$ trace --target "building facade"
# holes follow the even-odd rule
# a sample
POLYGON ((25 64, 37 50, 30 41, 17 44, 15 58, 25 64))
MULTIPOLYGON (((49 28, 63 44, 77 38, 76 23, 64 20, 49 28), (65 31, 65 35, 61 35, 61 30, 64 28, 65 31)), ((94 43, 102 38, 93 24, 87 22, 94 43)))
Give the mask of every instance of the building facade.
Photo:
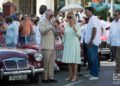
POLYGON ((5 1, 10 1, 15 4, 17 8, 17 12, 22 12, 24 14, 30 14, 28 15, 33 14, 35 14, 33 15, 39 16, 39 8, 41 5, 45 5, 49 8, 55 11, 55 12, 59 11, 62 7, 71 3, 77 3, 81 4, 81 0, 7 0, 5 1))

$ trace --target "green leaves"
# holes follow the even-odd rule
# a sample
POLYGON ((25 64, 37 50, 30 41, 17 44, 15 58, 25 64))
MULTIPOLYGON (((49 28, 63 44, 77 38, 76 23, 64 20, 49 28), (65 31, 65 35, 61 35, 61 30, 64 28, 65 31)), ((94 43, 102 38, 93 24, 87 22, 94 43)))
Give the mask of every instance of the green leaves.
POLYGON ((85 0, 85 2, 91 2, 91 0, 85 0))

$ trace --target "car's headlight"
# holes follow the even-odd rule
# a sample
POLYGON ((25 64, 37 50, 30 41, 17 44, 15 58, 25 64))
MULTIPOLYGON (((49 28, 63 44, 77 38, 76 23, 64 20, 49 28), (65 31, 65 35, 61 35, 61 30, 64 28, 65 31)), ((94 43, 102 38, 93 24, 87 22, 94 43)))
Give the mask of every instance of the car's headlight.
POLYGON ((34 58, 37 62, 38 60, 38 62, 42 60, 42 54, 40 53, 35 53, 34 58))

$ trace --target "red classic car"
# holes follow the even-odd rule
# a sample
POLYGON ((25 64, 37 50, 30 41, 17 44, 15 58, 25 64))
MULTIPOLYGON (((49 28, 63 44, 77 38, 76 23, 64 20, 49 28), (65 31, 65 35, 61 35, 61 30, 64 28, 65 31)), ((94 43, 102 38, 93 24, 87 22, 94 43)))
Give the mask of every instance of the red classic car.
POLYGON ((61 64, 62 62, 63 51, 64 47, 62 43, 60 41, 56 41, 55 45, 56 53, 56 62, 58 62, 58 64, 61 64))
POLYGON ((42 54, 35 50, 36 49, 20 48, 0 48, 0 80, 7 80, 11 81, 18 80, 27 80, 27 79, 31 82, 38 82, 40 73, 44 71, 44 68, 43 70, 41 62, 42 58, 42 54))
MULTIPOLYGON (((64 63, 61 62, 62 58, 62 53, 63 55, 62 51, 63 53, 63 47, 61 43, 59 44, 57 41, 57 39, 55 43, 56 53, 56 64, 54 64, 54 69, 55 71, 59 71, 59 67, 56 65, 59 65, 60 63, 60 65, 64 63), (61 53, 60 54, 60 52, 61 52, 61 53)), ((29 45, 20 46, 17 48, 28 49, 32 49, 39 52, 41 50, 38 45, 29 44, 29 45)), ((30 56, 29 53, 28 56, 30 56)))

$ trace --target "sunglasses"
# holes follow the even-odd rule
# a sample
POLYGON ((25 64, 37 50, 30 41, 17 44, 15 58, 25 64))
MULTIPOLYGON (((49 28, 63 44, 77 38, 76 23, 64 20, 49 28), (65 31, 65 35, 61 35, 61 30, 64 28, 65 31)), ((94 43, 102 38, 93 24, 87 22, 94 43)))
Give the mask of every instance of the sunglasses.
POLYGON ((117 14, 113 14, 113 16, 117 16, 117 14))
POLYGON ((53 17, 55 15, 50 15, 50 17, 53 17))
POLYGON ((67 19, 72 19, 72 17, 71 16, 67 16, 67 19))

